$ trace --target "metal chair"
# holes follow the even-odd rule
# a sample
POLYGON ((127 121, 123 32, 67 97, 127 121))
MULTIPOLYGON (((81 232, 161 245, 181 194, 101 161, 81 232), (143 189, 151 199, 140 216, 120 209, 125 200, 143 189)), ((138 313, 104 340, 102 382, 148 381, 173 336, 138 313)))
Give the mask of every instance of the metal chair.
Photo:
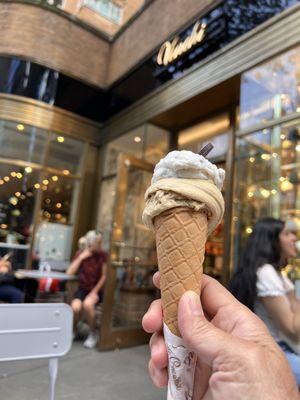
POLYGON ((63 356, 70 350, 72 343, 72 333, 73 315, 72 310, 68 305, 61 303, 55 303, 53 304, 0 304, 0 362, 47 358, 49 361, 49 400, 54 400, 55 392, 55 388, 58 366, 58 358, 63 356))

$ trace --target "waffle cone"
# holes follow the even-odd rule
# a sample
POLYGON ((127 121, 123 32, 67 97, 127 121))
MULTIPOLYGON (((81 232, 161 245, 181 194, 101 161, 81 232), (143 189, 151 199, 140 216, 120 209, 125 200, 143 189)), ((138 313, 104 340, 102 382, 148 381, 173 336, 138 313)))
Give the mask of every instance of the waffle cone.
POLYGON ((155 217, 154 222, 156 237, 157 255, 160 274, 160 282, 164 321, 172 333, 179 337, 181 336, 178 328, 177 316, 178 302, 184 292, 191 290, 200 295, 201 281, 203 269, 203 264, 208 223, 206 213, 196 212, 189 208, 185 207, 176 207, 162 213, 155 217))

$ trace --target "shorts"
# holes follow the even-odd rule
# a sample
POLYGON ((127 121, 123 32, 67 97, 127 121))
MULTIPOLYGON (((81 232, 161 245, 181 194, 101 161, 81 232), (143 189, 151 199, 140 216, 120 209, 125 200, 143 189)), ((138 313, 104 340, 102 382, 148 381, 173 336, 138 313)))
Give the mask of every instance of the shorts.
MULTIPOLYGON (((74 299, 78 299, 82 301, 87 297, 90 292, 82 288, 78 288, 75 293, 74 295, 74 299)), ((102 290, 99 294, 98 292, 99 300, 98 302, 101 302, 102 300, 102 290)))

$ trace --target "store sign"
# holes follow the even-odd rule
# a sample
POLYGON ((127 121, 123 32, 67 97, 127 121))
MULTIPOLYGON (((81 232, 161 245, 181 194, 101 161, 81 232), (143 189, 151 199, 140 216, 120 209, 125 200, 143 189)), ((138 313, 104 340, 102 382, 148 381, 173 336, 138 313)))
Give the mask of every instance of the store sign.
POLYGON ((201 43, 204 37, 206 29, 206 25, 203 21, 202 23, 198 21, 194 26, 192 32, 184 41, 180 41, 180 39, 177 35, 172 41, 173 42, 167 41, 162 45, 160 49, 157 57, 157 61, 158 65, 162 65, 167 66, 174 61, 184 54, 190 51, 194 47, 200 43, 201 43))

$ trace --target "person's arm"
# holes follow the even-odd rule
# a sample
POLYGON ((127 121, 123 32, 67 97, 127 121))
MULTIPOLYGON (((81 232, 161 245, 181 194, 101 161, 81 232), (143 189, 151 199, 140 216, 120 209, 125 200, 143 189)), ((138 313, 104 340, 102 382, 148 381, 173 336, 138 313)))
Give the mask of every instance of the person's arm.
POLYGON ((8 261, 4 259, 0 259, 0 273, 5 274, 10 272, 11 270, 11 263, 8 261))
POLYGON ((290 305, 285 296, 270 296, 268 297, 259 297, 265 307, 268 313, 273 319, 281 331, 291 339, 291 340, 296 341, 300 340, 300 306, 298 303, 298 307, 295 307, 294 299, 290 305))
POLYGON ((86 249, 80 253, 72 262, 68 268, 66 272, 69 275, 75 275, 78 271, 83 260, 84 260, 90 256, 91 254, 91 252, 87 249, 86 249))
POLYGON ((103 288, 104 285, 106 280, 107 264, 105 263, 103 263, 102 270, 102 275, 101 277, 95 286, 92 290, 91 292, 98 295, 99 291, 103 288))

